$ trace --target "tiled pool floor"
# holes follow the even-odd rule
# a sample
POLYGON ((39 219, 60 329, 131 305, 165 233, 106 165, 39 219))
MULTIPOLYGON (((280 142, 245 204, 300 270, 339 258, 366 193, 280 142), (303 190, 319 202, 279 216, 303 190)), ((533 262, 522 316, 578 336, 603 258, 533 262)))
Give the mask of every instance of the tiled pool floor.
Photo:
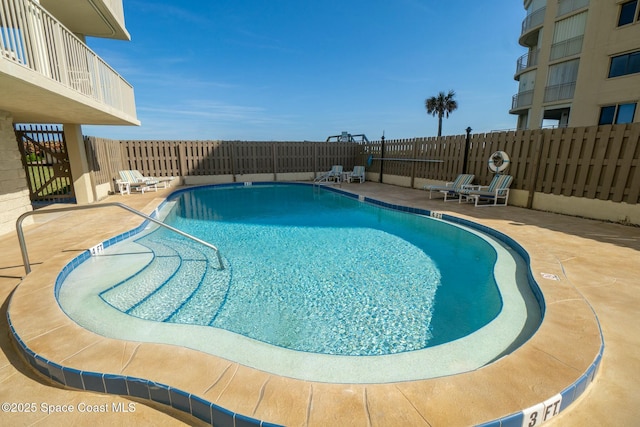
MULTIPOLYGON (((502 231, 517 240, 531 255, 533 272, 545 295, 548 311, 538 334, 516 352, 480 370, 466 374, 429 380, 384 384, 338 384, 314 383, 274 376, 196 351, 163 345, 134 343, 107 339, 85 331, 66 318, 53 299, 53 281, 64 264, 88 247, 139 224, 138 218, 113 208, 58 214, 55 219, 36 217, 36 224, 25 227, 33 271, 16 292, 10 316, 26 345, 57 363, 78 369, 135 376, 168 384, 197 395, 230 410, 254 418, 292 426, 358 425, 465 426, 494 420, 543 402, 570 386, 587 370, 600 349, 600 337, 591 306, 599 318, 605 341, 604 357, 594 382, 576 402, 545 425, 633 425, 636 421, 640 397, 635 391, 640 380, 640 325, 638 321, 640 257, 640 228, 605 223, 511 207, 482 209, 429 199, 427 192, 368 182, 364 184, 343 185, 343 189, 392 203, 449 213, 502 231), (543 273, 557 276, 559 280, 546 279, 543 273)), ((37 410, 29 413, 3 412, 0 419, 9 425, 60 424, 128 425, 135 424, 171 425, 196 424, 197 420, 157 405, 157 410, 135 400, 135 412, 79 412, 78 407, 112 408, 131 402, 123 397, 64 389, 37 375, 17 354, 8 332, 5 314, 9 297, 24 273, 15 235, 0 236, 0 292, 3 302, 0 366, 0 396, 3 403, 37 403, 37 410), (41 403, 56 405, 61 412, 67 404, 77 411, 47 414, 41 403)), ((153 193, 109 198, 150 213, 170 190, 153 193)))

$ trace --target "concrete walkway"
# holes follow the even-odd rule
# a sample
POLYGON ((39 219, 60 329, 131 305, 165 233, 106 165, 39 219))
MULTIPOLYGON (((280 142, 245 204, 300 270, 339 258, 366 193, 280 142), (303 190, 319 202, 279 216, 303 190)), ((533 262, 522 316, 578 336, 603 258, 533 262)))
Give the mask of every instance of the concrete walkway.
MULTIPOLYGON (((357 425, 465 426, 495 419, 528 407, 552 396, 573 382, 591 362, 600 342, 591 307, 599 318, 605 341, 604 357, 595 380, 579 400, 546 425, 578 426, 593 425, 636 426, 640 411, 640 395, 634 393, 640 380, 640 285, 637 279, 640 269, 640 228, 599 222, 516 208, 480 208, 428 199, 427 192, 367 182, 343 185, 343 189, 392 203, 448 213, 486 225, 510 235, 524 247, 532 257, 532 270, 547 299, 547 315, 537 335, 513 354, 473 373, 425 381, 380 385, 336 385, 296 381, 271 375, 199 353, 151 344, 112 343, 102 337, 96 348, 117 348, 119 353, 84 354, 87 343, 74 350, 60 335, 63 330, 71 331, 68 341, 96 340, 91 334, 72 324, 52 301, 51 282, 63 264, 88 247, 139 224, 139 219, 114 208, 51 215, 26 228, 33 272, 19 289, 12 317, 30 346, 39 347, 39 352, 97 370, 134 374, 180 387, 244 415, 290 426, 357 425), (170 373, 165 359, 156 356, 164 351, 175 361, 183 360, 192 375, 170 373), (201 379, 195 366, 202 366, 209 377, 218 375, 216 384, 201 379), (542 279, 542 272, 559 275, 559 282, 542 279)), ((0 421, 6 425, 61 424, 128 425, 196 425, 199 421, 161 406, 131 401, 117 396, 67 390, 36 374, 17 354, 6 323, 7 301, 24 274, 16 237, 0 236, 0 293, 3 302, 0 326, 4 332, 0 338, 0 401, 14 403, 23 413, 0 413, 0 421), (79 408, 99 408, 133 404, 135 412, 79 412, 79 408), (36 410, 25 414, 23 403, 36 403, 36 410), (42 411, 52 405, 54 411, 74 407, 74 413, 42 411)), ((149 214, 170 190, 112 198, 107 201, 120 201, 149 214)))

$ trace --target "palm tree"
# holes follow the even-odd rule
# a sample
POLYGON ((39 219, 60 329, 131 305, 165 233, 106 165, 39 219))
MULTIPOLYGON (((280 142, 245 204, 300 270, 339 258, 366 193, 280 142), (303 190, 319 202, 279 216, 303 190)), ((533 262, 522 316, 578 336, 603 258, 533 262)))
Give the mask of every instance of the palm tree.
POLYGON ((452 89, 445 96, 445 92, 440 92, 437 97, 433 96, 425 100, 425 106, 428 114, 438 117, 438 137, 440 137, 442 133, 442 118, 444 117, 448 118, 450 113, 457 109, 458 105, 454 99, 455 93, 452 89))

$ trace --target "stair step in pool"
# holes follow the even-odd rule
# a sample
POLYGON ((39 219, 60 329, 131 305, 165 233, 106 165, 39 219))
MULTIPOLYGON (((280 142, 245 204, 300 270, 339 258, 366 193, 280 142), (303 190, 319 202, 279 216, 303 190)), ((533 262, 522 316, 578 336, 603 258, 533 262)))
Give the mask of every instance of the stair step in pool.
POLYGON ((149 248, 154 254, 153 260, 141 270, 124 281, 105 291, 100 294, 101 298, 114 307, 121 311, 126 312, 138 304, 155 291, 173 275, 180 267, 181 259, 177 252, 168 246, 155 242, 145 242, 143 245, 149 248))

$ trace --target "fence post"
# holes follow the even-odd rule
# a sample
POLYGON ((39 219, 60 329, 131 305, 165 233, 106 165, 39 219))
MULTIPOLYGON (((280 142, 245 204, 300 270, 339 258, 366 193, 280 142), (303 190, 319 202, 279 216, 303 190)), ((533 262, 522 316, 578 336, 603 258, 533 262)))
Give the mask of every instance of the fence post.
POLYGON ((314 180, 317 176, 318 172, 318 147, 319 143, 317 142, 314 143, 314 180))
POLYGON ((529 189, 527 203, 527 210, 532 208, 534 196, 536 188, 535 189, 538 178, 539 168, 542 152, 542 147, 544 139, 544 132, 541 130, 539 130, 539 134, 536 143, 534 151, 533 166, 532 164, 533 172, 529 176, 529 189))
POLYGON ((384 156, 385 140, 384 131, 383 134, 381 138, 381 147, 380 164, 379 183, 383 183, 383 176, 384 156))
POLYGON ((187 175, 188 174, 188 170, 186 160, 187 155, 186 150, 186 144, 185 144, 178 142, 178 151, 177 149, 178 155, 178 156, 179 177, 183 177, 187 175))
POLYGON ((275 142, 271 144, 272 146, 273 170, 273 180, 277 182, 277 146, 275 142))
POLYGON ((412 155, 412 159, 414 159, 414 161, 412 161, 411 172, 411 179, 410 184, 411 188, 414 188, 415 177, 416 173, 417 163, 419 163, 415 161, 417 158, 417 152, 418 142, 417 144, 418 139, 414 137, 413 142, 412 155))
POLYGON ((472 130, 471 126, 465 129, 466 133, 465 144, 463 155, 463 160, 462 173, 465 174, 467 173, 468 161, 468 154, 470 142, 470 134, 472 130))
POLYGON ((231 170, 232 178, 232 182, 236 182, 236 174, 235 155, 234 157, 236 144, 232 142, 230 143, 226 143, 226 144, 229 148, 230 158, 231 170))

